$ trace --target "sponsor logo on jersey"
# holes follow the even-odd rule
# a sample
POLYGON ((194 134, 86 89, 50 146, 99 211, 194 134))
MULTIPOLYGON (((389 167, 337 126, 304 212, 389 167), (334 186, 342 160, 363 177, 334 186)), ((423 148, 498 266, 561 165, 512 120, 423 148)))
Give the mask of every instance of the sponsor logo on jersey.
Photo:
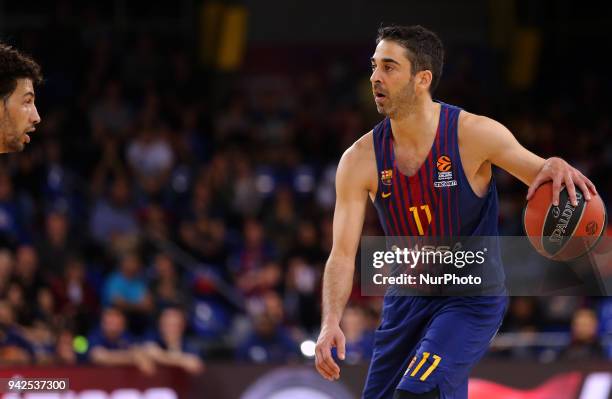
POLYGON ((437 178, 433 183, 436 188, 457 186, 457 181, 453 178, 452 163, 450 157, 446 155, 441 155, 437 160, 436 166, 437 172, 437 178))

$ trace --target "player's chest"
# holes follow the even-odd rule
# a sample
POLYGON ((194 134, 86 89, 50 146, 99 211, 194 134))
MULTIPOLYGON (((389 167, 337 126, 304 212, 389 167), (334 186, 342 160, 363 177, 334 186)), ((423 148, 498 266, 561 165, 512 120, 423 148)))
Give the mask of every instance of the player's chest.
POLYGON ((393 161, 395 167, 402 175, 409 176, 414 176, 423 168, 427 167, 426 162, 430 151, 423 151, 419 152, 409 149, 396 149, 393 161))

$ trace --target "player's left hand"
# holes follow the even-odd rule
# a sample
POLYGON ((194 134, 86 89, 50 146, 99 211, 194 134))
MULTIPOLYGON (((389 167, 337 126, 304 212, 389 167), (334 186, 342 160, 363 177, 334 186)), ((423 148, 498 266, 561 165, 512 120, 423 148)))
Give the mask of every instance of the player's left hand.
POLYGON ((317 341, 315 352, 315 365, 318 372, 327 380, 332 381, 336 380, 340 378, 340 367, 334 360, 332 354, 332 347, 337 347, 338 356, 341 360, 345 360, 345 348, 346 340, 343 332, 337 323, 324 324, 317 341))
POLYGON ((553 157, 546 160, 544 165, 530 186, 527 195, 527 200, 531 199, 537 188, 542 184, 548 181, 553 181, 552 200, 554 206, 558 206, 559 202, 559 195, 562 190, 564 184, 567 188, 571 204, 576 207, 577 203, 576 191, 575 187, 577 186, 581 189, 587 201, 591 199, 593 195, 598 195, 594 184, 578 170, 574 168, 561 158, 553 157))

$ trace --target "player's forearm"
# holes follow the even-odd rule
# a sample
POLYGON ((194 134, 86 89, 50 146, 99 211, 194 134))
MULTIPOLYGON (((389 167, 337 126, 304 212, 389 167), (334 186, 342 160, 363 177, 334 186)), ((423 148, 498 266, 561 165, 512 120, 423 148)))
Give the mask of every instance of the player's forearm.
POLYGON ((331 323, 335 324, 339 324, 343 312, 351 292, 353 280, 354 268, 354 259, 345 258, 341 259, 330 257, 326 265, 323 280, 323 318, 322 316, 323 325, 331 323))

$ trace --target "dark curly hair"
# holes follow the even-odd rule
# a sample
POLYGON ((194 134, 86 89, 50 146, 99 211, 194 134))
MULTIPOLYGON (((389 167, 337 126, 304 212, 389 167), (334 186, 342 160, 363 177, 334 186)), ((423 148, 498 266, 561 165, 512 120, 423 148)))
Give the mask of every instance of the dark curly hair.
POLYGON ((444 50, 443 45, 439 37, 433 32, 419 25, 409 26, 390 25, 379 28, 376 41, 377 45, 381 40, 391 40, 403 46, 407 51, 407 57, 411 62, 413 75, 418 72, 426 70, 430 70, 432 74, 432 81, 429 90, 432 94, 437 87, 442 73, 444 58, 444 50))
POLYGON ((12 94, 16 87, 18 79, 28 78, 31 79, 33 84, 37 85, 41 84, 43 79, 40 66, 31 58, 10 46, 0 42, 0 98, 5 100, 12 94))

